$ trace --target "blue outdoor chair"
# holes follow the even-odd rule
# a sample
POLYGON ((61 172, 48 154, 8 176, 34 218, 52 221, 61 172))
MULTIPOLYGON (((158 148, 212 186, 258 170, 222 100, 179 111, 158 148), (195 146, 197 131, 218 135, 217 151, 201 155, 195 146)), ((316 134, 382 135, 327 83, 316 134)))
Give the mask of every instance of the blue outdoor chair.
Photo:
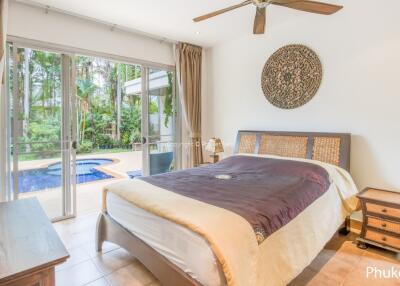
POLYGON ((150 175, 152 175, 169 172, 170 170, 173 159, 173 152, 163 152, 161 153, 156 153, 150 154, 150 175))

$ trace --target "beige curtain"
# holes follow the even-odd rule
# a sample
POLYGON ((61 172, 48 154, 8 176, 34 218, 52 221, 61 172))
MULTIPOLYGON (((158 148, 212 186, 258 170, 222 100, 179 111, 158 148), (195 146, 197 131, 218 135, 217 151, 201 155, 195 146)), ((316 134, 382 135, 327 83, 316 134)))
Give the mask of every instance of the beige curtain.
POLYGON ((8 5, 8 0, 0 0, 0 77, 1 81, 0 90, 0 201, 6 200, 6 159, 7 155, 6 146, 7 141, 6 134, 6 123, 7 119, 5 109, 6 111, 6 104, 5 95, 6 97, 4 82, 5 84, 4 76, 5 62, 6 32, 7 23, 8 5))
POLYGON ((177 72, 177 76, 179 88, 179 95, 181 100, 184 117, 190 134, 189 135, 190 146, 189 151, 189 167, 195 167, 203 162, 201 135, 201 83, 202 61, 202 48, 185 43, 179 43, 176 48, 177 72))

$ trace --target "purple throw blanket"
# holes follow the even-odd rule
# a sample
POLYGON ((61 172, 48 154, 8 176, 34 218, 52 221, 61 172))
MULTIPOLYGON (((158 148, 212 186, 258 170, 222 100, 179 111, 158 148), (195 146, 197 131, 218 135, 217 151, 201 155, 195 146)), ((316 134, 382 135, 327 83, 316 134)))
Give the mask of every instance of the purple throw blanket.
POLYGON ((204 167, 197 168, 140 178, 151 184, 181 195, 234 212, 248 221, 254 229, 259 244, 268 236, 288 223, 328 190, 330 183, 329 176, 325 169, 315 164, 297 161, 247 156, 232 156, 217 163, 204 167), (214 178, 220 174, 231 175, 231 179, 226 180, 214 178))

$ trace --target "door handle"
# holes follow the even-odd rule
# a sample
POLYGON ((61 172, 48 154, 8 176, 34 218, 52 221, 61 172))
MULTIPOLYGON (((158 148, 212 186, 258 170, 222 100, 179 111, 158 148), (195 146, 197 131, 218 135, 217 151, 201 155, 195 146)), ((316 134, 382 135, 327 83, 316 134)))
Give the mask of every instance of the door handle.
POLYGON ((142 144, 146 144, 147 142, 147 141, 146 137, 142 137, 142 144))
POLYGON ((73 141, 72 143, 72 147, 75 151, 77 148, 77 141, 73 141))

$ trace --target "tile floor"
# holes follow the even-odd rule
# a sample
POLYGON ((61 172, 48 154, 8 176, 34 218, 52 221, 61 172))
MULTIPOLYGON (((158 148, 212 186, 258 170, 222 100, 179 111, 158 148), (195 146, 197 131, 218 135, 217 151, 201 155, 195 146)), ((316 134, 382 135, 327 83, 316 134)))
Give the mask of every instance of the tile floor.
MULTIPOLYGON (((70 260, 56 268, 56 286, 63 286, 151 286, 160 285, 156 279, 144 266, 125 250, 109 243, 105 243, 102 254, 95 253, 94 242, 97 213, 93 212, 74 219, 55 223, 54 226, 71 254, 70 260)), ((358 249, 353 241, 356 236, 350 235, 346 237, 335 236, 313 262, 292 282, 289 286, 329 286, 338 285, 342 286, 375 285, 379 286, 400 285, 400 279, 382 279, 366 278, 366 266, 375 266, 381 269, 389 269, 393 266, 400 268, 400 263, 392 253, 374 248, 363 250, 358 249)))
POLYGON ((160 285, 152 274, 137 260, 125 250, 117 246, 107 242, 103 246, 103 250, 100 254, 96 252, 94 243, 97 213, 93 213, 80 216, 78 218, 55 223, 53 225, 63 241, 70 254, 70 258, 63 264, 56 267, 56 286, 79 286, 83 285, 92 286, 108 286, 112 285, 119 286, 153 286, 160 285))

